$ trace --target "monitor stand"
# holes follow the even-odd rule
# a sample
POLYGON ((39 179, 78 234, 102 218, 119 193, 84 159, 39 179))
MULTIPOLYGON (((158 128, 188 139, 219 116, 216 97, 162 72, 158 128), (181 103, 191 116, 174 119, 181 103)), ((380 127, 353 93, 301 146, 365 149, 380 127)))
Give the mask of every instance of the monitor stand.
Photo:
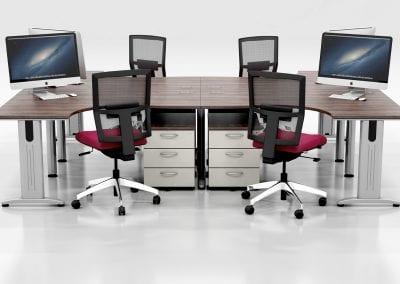
POLYGON ((342 94, 340 95, 336 94, 332 94, 330 97, 332 98, 348 100, 356 100, 360 98, 361 96, 365 95, 365 89, 363 88, 356 88, 350 87, 350 91, 342 94))

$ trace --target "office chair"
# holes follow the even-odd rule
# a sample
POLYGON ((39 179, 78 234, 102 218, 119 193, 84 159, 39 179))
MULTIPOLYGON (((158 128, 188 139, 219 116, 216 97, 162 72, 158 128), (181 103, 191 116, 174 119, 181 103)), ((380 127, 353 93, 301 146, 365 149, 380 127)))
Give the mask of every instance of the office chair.
POLYGON ((246 77, 249 70, 258 71, 269 71, 276 72, 278 65, 278 36, 255 36, 252 37, 239 38, 239 77, 246 77))
POLYGON ((78 194, 75 200, 72 201, 71 206, 75 209, 80 208, 80 199, 88 195, 109 187, 113 187, 119 198, 120 205, 118 209, 118 215, 125 215, 125 208, 122 201, 121 186, 138 189, 154 194, 153 199, 153 204, 159 204, 161 200, 158 194, 158 190, 149 186, 120 177, 120 172, 118 168, 118 160, 126 161, 135 160, 135 146, 146 145, 146 137, 151 136, 150 107, 150 93, 151 81, 150 70, 130 70, 126 71, 118 71, 98 73, 92 75, 93 102, 93 109, 96 131, 82 131, 76 134, 76 139, 81 143, 98 150, 110 158, 114 159, 114 168, 112 177, 102 178, 90 181, 85 191, 78 194), (143 122, 137 120, 136 118, 143 110, 146 114, 147 119, 143 122))
POLYGON ((165 59, 166 55, 166 38, 157 36, 145 35, 129 35, 129 61, 131 70, 142 69, 150 69, 152 77, 166 77, 165 59))
POLYGON ((323 146, 327 141, 326 136, 302 133, 302 128, 305 111, 305 76, 261 71, 249 71, 248 75, 249 89, 249 113, 248 138, 253 140, 253 147, 263 149, 262 152, 263 163, 270 164, 282 162, 282 171, 280 180, 260 183, 247 186, 247 190, 242 193, 242 199, 250 199, 250 190, 265 189, 265 191, 250 200, 250 205, 245 206, 245 212, 250 215, 254 213, 254 204, 278 191, 281 191, 281 199, 286 200, 287 195, 292 195, 298 202, 301 208, 294 212, 296 218, 301 219, 304 215, 302 202, 295 191, 306 192, 320 196, 319 201, 319 206, 325 206, 327 201, 327 196, 326 192, 306 186, 288 181, 288 177, 286 171, 286 163, 299 157, 304 151, 308 151, 323 146), (259 115, 266 121, 266 125, 262 128, 258 122, 257 115, 259 115), (291 127, 286 123, 284 127, 280 126, 280 121, 287 122, 288 118, 292 121, 291 127))

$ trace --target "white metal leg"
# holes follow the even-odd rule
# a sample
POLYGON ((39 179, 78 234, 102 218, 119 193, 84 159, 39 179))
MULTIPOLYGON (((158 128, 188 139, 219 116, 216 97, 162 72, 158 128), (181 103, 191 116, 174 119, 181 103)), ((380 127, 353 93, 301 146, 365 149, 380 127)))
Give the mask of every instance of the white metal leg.
POLYGON ((66 137, 65 130, 66 132, 65 125, 65 120, 57 120, 56 124, 57 134, 57 150, 58 162, 66 162, 66 137))
POLYGON ((44 192, 44 179, 43 156, 42 133, 41 122, 40 120, 28 121, 19 120, 18 123, 19 147, 20 165, 21 193, 21 198, 2 202, 2 206, 5 207, 16 205, 34 206, 41 205, 49 205, 64 206, 64 201, 56 199, 46 198, 44 192))
POLYGON ((294 190, 308 193, 316 195, 327 198, 327 193, 324 191, 314 188, 304 185, 292 182, 289 182, 289 184, 294 190))
POLYGON ((282 183, 279 183, 272 187, 271 187, 258 195, 250 200, 250 204, 253 205, 257 202, 268 197, 277 192, 285 188, 282 185, 282 183))
POLYGON ((136 188, 140 190, 152 193, 156 195, 160 194, 158 193, 160 192, 156 189, 152 187, 137 182, 122 178, 119 178, 119 182, 121 186, 123 186, 132 188, 136 188))
POLYGON ((343 162, 344 160, 344 148, 345 124, 344 126, 345 121, 343 120, 337 120, 336 135, 336 153, 335 162, 343 162))
POLYGON ((77 197, 78 200, 90 194, 97 192, 106 188, 114 186, 118 186, 116 180, 114 179, 110 179, 108 180, 103 182, 94 186, 93 186, 86 190, 78 194, 77 197))
POLYGON ((91 179, 88 183, 88 186, 93 186, 103 182, 107 180, 112 179, 112 177, 106 177, 104 178, 100 178, 92 180, 91 179))
POLYGON ((247 187, 247 191, 255 190, 260 189, 266 189, 279 183, 279 181, 271 181, 269 182, 264 182, 251 185, 248 185, 247 187))

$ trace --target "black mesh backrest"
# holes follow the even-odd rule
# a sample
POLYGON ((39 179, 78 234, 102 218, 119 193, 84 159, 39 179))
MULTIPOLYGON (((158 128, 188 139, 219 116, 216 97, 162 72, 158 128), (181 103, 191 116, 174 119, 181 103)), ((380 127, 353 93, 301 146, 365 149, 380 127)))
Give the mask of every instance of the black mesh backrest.
POLYGON ((275 145, 298 145, 304 118, 305 108, 305 76, 289 74, 261 71, 249 71, 249 75, 248 79, 249 85, 249 119, 248 138, 254 140, 264 143, 263 157, 267 159, 273 159, 275 156, 275 145), (294 127, 290 129, 285 129, 279 133, 285 133, 278 138, 278 131, 280 122, 289 120, 295 121, 294 127), (260 131, 257 116, 259 115, 266 124, 262 125, 264 136, 258 134, 260 131))
POLYGON ((258 71, 271 71, 276 72, 278 65, 278 36, 256 36, 254 37, 239 38, 239 67, 240 65, 239 74, 240 77, 246 77, 249 70, 258 71))
POLYGON ((93 91, 93 110, 97 133, 100 142, 122 142, 122 153, 127 156, 135 154, 134 140, 138 140, 147 137, 151 135, 150 108, 150 98, 151 74, 149 70, 129 70, 125 71, 117 71, 97 73, 92 75, 93 91), (145 112, 145 119, 139 118, 145 112))
POLYGON ((152 76, 159 77, 165 77, 166 75, 165 65, 166 49, 166 38, 157 36, 145 35, 129 35, 129 61, 131 70, 140 69, 148 69, 152 70, 152 76))

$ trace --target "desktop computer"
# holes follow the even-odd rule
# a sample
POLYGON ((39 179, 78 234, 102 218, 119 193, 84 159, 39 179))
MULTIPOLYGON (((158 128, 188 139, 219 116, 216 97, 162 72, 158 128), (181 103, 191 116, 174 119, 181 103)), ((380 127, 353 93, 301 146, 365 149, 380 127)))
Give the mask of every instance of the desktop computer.
POLYGON ((340 95, 334 95, 335 98, 350 99, 356 99, 365 94, 365 88, 376 89, 386 89, 388 82, 391 52, 392 42, 392 38, 387 36, 378 36, 354 34, 324 33, 322 36, 320 58, 317 83, 345 86, 351 87, 350 92, 340 95))
POLYGON ((22 89, 33 88, 33 93, 40 94, 39 97, 46 93, 47 87, 56 86, 61 86, 80 83, 80 74, 76 38, 75 33, 60 33, 58 34, 24 35, 20 36, 12 36, 6 37, 6 45, 10 82, 12 89, 22 89))

